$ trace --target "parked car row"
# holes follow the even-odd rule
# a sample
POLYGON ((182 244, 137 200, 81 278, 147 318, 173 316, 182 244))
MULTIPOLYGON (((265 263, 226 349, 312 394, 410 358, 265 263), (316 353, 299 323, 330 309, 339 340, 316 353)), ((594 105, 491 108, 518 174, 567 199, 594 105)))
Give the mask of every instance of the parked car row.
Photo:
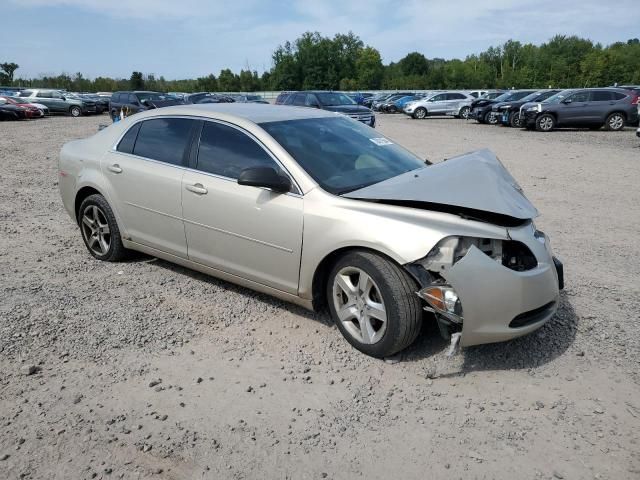
POLYGON ((529 90, 510 91, 492 100, 480 99, 472 103, 469 118, 473 118, 479 123, 483 123, 548 132, 558 128, 587 128, 595 130, 602 128, 613 131, 621 130, 627 125, 638 125, 640 102, 640 88, 604 87, 606 88, 548 89, 535 91, 529 90))
POLYGON ((16 120, 38 118, 43 117, 49 113, 48 108, 44 105, 31 103, 18 97, 8 96, 0 96, 0 120, 16 120))

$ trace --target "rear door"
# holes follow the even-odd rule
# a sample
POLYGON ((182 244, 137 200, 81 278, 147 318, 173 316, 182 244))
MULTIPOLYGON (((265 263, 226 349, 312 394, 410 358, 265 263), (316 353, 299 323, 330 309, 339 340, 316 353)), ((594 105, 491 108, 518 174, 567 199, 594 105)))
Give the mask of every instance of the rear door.
POLYGON ((448 108, 447 113, 450 112, 457 114, 462 106, 462 104, 466 102, 471 102, 467 98, 467 96, 461 93, 456 92, 452 92, 447 94, 447 98, 448 108))
POLYGON ((182 178, 196 121, 191 119, 164 117, 139 122, 132 126, 118 143, 116 150, 110 150, 101 162, 102 171, 109 184, 111 192, 110 196, 123 223, 130 240, 183 258, 187 258, 187 248, 182 215, 182 178))
POLYGON ((592 90, 590 93, 590 100, 586 110, 585 117, 588 119, 589 123, 598 124, 604 124, 607 117, 612 110, 615 103, 614 92, 607 90, 592 90))
POLYGON ((264 188, 239 185, 237 179, 241 171, 250 167, 267 166, 283 171, 279 164, 266 148, 247 132, 233 125, 212 121, 203 121, 194 169, 187 170, 183 178, 183 215, 188 245, 188 256, 190 260, 293 294, 297 294, 302 240, 303 214, 303 199, 295 187, 290 193, 276 193, 264 188))

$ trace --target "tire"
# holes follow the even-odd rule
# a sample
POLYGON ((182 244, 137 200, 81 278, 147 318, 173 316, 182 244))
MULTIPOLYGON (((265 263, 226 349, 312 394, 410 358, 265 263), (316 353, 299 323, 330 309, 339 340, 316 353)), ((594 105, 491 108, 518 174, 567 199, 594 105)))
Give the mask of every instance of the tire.
POLYGON ((509 119, 509 125, 513 128, 519 128, 521 127, 520 116, 519 112, 514 112, 510 114, 509 119))
POLYGON ((84 199, 79 208, 77 221, 80 228, 83 240, 90 254, 95 258, 102 261, 117 262, 127 258, 129 251, 123 246, 119 229, 115 217, 111 208, 105 198, 99 194, 93 194, 84 199))
POLYGON ((487 123, 491 125, 495 125, 499 124, 497 115, 492 115, 492 112, 487 112, 489 113, 485 114, 485 123, 487 123))
POLYGON ((552 131, 555 127, 556 122, 554 117, 549 114, 541 114, 536 120, 536 130, 543 132, 548 132, 552 131))
POLYGON ((351 251, 336 261, 330 273, 326 291, 327 301, 332 318, 345 338, 353 347, 370 356, 380 358, 392 355, 407 347, 417 338, 422 322, 422 310, 420 301, 415 293, 418 287, 410 276, 396 264, 376 254, 364 251, 351 251), (360 288, 360 281, 365 281, 365 288, 360 288))
POLYGON ((460 119, 461 118, 467 120, 469 117, 470 111, 470 107, 466 106, 465 106, 461 108, 458 115, 460 119))
POLYGON ((413 114, 413 118, 418 119, 422 119, 426 118, 427 114, 427 110, 424 107, 420 107, 416 109, 413 114))
POLYGON ((604 126, 606 130, 611 131, 619 131, 623 129, 625 125, 626 121, 625 117, 622 113, 618 112, 614 112, 609 115, 606 120, 604 126))
POLYGON ((70 113, 72 117, 79 117, 82 115, 82 111, 80 107, 78 106, 71 106, 69 110, 69 114, 70 113))
POLYGON ((397 106, 393 105, 388 108, 388 113, 390 113, 394 114, 398 112, 397 106))

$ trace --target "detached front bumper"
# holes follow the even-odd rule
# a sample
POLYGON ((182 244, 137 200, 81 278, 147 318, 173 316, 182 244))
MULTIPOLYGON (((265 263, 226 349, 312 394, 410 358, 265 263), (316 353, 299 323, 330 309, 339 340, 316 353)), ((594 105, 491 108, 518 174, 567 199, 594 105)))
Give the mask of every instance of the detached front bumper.
POLYGON ((444 321, 454 331, 461 331, 460 345, 465 346, 505 341, 528 334, 538 329, 556 313, 559 302, 559 292, 564 286, 563 264, 553 256, 547 237, 536 231, 532 224, 508 230, 508 239, 525 245, 536 260, 535 266, 526 270, 515 270, 504 265, 475 246, 471 246, 463 257, 441 273, 442 279, 453 289, 461 307, 460 317, 444 314, 427 306, 426 309, 435 312, 440 322, 444 321))

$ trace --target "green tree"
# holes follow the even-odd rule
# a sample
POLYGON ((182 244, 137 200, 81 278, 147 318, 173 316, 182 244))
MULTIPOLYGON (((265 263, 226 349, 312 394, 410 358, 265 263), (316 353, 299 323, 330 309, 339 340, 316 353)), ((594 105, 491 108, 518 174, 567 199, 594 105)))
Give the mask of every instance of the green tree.
POLYGON ((142 72, 134 71, 133 71, 130 78, 129 82, 131 90, 143 90, 145 87, 143 76, 142 72))
POLYGON ((362 49, 361 49, 356 60, 357 83, 359 88, 364 89, 378 89, 381 87, 384 74, 384 67, 381 58, 380 53, 374 48, 368 46, 362 49))
POLYGON ((218 83, 220 91, 225 92, 235 92, 240 91, 240 85, 238 76, 233 73, 230 69, 222 69, 218 78, 218 83))
POLYGON ((11 62, 6 62, 4 63, 0 63, 0 70, 3 70, 0 74, 0 83, 5 83, 9 85, 13 84, 14 76, 14 72, 19 68, 18 64, 11 62))

